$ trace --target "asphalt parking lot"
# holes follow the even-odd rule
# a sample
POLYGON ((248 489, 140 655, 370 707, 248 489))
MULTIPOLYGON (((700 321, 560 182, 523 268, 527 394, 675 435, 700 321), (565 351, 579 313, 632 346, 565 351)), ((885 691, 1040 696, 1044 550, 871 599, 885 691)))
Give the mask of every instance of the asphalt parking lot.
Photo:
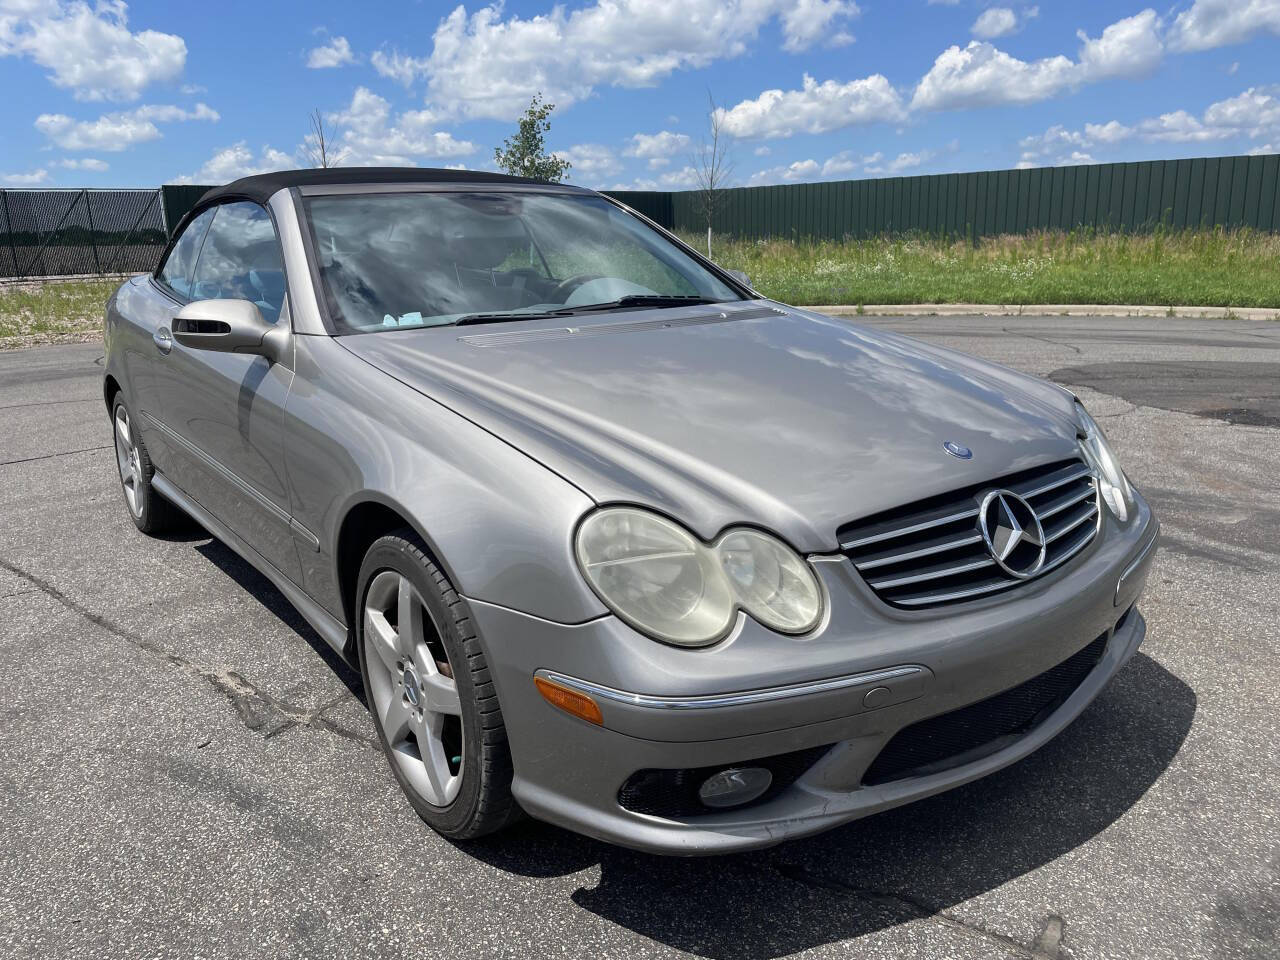
POLYGON ((1144 648, 1076 723, 1040 753, 1000 774, 939 797, 758 854, 692 862, 644 857, 529 821, 488 841, 453 846, 426 829, 400 797, 356 693, 359 683, 264 578, 198 529, 173 540, 151 540, 134 531, 121 502, 100 386, 100 344, 46 347, 0 355, 0 957, 316 957, 573 956, 1085 958, 1276 958, 1280 949, 1280 323, 1213 319, 887 318, 882 325, 985 356, 1077 387, 1164 523, 1164 545, 1142 606, 1150 627, 1144 648))

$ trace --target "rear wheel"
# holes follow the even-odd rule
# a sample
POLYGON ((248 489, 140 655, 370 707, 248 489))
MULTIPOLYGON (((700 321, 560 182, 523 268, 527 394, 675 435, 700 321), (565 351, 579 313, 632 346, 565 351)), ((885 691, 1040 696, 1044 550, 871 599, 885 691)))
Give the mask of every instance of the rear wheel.
POLYGON ((126 507, 133 522, 142 532, 152 535, 164 533, 179 525, 184 518, 181 511, 155 491, 151 483, 154 469, 144 445, 121 393, 117 393, 112 404, 112 421, 117 465, 126 507))
POLYGON ((464 603, 411 530, 403 530, 377 540, 365 556, 358 582, 359 611, 357 642, 366 695, 383 750, 400 785, 417 813, 433 828, 451 839, 468 839, 499 830, 519 814, 511 792, 512 766, 502 716, 485 659, 464 603))

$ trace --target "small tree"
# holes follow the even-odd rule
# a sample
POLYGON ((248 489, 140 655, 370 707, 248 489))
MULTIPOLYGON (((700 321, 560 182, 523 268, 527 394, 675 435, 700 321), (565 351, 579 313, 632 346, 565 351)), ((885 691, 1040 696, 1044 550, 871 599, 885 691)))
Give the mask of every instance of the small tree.
POLYGON ((517 133, 505 140, 501 148, 495 148, 494 155, 497 165, 509 175, 527 177, 548 182, 561 182, 572 166, 569 161, 546 152, 545 135, 550 129, 549 117, 554 109, 554 104, 544 103, 540 91, 532 99, 529 107, 519 119, 517 133))
POLYGON ((336 154, 332 154, 322 114, 318 108, 309 115, 311 132, 305 139, 307 161, 311 167, 323 168, 340 166, 346 151, 336 154))
POLYGON ((733 162, 729 154, 727 137, 723 129, 723 113, 719 110, 712 94, 708 90, 709 116, 709 132, 701 140, 692 160, 697 186, 699 206, 704 215, 707 228, 707 256, 711 256, 712 229, 715 213, 723 198, 722 192, 733 172, 733 162))

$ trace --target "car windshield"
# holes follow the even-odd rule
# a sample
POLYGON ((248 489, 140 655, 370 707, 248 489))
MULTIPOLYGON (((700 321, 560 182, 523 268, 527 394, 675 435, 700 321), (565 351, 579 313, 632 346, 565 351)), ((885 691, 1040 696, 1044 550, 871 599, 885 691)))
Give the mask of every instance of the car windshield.
POLYGON ((617 308, 742 300, 738 292, 653 228, 599 196, 549 193, 445 192, 348 194, 310 197, 305 202, 327 308, 339 334, 462 323, 488 323, 617 308))

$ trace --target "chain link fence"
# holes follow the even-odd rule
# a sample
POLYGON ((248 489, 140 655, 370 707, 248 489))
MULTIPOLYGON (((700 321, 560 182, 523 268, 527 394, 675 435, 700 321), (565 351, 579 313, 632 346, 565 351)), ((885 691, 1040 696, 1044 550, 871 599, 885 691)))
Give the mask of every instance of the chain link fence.
POLYGON ((0 278, 18 279, 131 273, 153 269, 167 239, 165 211, 160 189, 0 190, 0 278))

